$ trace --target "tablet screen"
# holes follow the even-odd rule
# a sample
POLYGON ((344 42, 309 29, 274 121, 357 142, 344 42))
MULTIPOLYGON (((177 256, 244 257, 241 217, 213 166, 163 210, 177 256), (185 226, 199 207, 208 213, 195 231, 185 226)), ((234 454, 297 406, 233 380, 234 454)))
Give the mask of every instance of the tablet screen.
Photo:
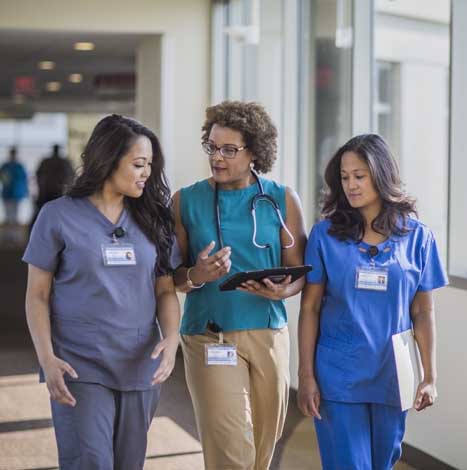
POLYGON ((249 280, 261 281, 263 279, 267 278, 276 283, 282 282, 287 276, 291 276, 291 282, 293 282, 304 275, 312 269, 312 265, 301 265, 303 266, 285 267, 280 267, 254 271, 248 271, 236 273, 232 275, 219 285, 219 289, 222 291, 231 290, 241 286, 241 284, 249 280))

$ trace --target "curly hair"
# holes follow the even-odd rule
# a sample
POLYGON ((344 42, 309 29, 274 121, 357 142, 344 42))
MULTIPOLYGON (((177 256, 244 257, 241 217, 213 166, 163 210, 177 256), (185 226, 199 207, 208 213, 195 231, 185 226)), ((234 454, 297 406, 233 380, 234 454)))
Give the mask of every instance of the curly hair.
POLYGON ((126 155, 131 147, 139 136, 146 136, 151 142, 153 154, 152 171, 146 183, 142 196, 138 198, 125 197, 124 202, 135 221, 145 235, 156 247, 158 252, 157 267, 157 273, 161 274, 170 273, 170 255, 174 233, 174 222, 172 212, 170 191, 164 171, 164 159, 159 140, 153 132, 135 120, 119 115, 113 114, 102 119, 95 127, 81 157, 83 163, 80 174, 74 183, 67 191, 67 196, 79 198, 87 197, 102 189, 105 182, 117 168, 121 158, 126 155))
POLYGON ((234 130, 240 132, 248 149, 255 156, 254 165, 254 169, 259 173, 266 173, 270 171, 277 157, 277 130, 271 119, 262 105, 254 102, 224 101, 222 103, 206 108, 206 119, 202 129, 202 142, 208 141, 212 127, 216 124, 222 127, 226 127, 234 130))
POLYGON ((407 219, 410 214, 417 214, 414 199, 410 197, 403 191, 397 164, 387 144, 378 134, 364 134, 352 138, 340 148, 339 148, 326 167, 325 176, 326 187, 323 193, 321 215, 332 222, 328 233, 340 240, 349 239, 359 241, 364 237, 364 220, 359 210, 350 205, 342 187, 341 176, 341 164, 342 156, 347 152, 355 152, 368 166, 373 184, 382 201, 382 208, 379 214, 372 222, 373 230, 385 236, 396 235, 403 235, 409 231, 406 225, 407 219))

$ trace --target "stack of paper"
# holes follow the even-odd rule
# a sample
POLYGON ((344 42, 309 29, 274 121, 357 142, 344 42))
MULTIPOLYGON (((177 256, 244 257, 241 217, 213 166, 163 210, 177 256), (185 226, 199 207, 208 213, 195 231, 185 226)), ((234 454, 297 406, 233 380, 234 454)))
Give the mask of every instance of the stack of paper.
POLYGON ((422 366, 417 345, 411 328, 400 333, 393 335, 392 340, 396 365, 402 411, 412 408, 416 397, 417 388, 422 379, 422 366))

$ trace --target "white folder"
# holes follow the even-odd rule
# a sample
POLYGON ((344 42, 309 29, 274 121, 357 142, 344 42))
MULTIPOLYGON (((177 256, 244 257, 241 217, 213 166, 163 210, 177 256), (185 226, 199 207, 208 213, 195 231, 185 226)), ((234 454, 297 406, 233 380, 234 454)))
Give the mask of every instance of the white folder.
POLYGON ((411 328, 400 333, 393 335, 392 340, 395 359, 402 411, 412 408, 416 397, 417 388, 423 377, 423 371, 419 351, 411 328))

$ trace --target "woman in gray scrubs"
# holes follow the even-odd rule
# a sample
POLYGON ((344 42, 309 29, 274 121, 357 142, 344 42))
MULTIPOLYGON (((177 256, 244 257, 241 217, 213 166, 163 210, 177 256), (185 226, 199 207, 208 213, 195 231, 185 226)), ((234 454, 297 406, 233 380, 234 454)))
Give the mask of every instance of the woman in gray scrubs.
POLYGON ((23 259, 29 266, 26 302, 27 320, 41 367, 41 379, 46 382, 49 391, 61 470, 141 470, 144 464, 147 442, 147 433, 159 399, 160 385, 171 374, 178 345, 179 307, 171 275, 172 265, 177 265, 177 253, 172 253, 173 223, 170 205, 170 193, 164 173, 164 161, 157 137, 148 129, 132 119, 113 115, 101 120, 94 130, 82 156, 82 171, 67 195, 46 204, 42 209, 35 224, 23 259))

